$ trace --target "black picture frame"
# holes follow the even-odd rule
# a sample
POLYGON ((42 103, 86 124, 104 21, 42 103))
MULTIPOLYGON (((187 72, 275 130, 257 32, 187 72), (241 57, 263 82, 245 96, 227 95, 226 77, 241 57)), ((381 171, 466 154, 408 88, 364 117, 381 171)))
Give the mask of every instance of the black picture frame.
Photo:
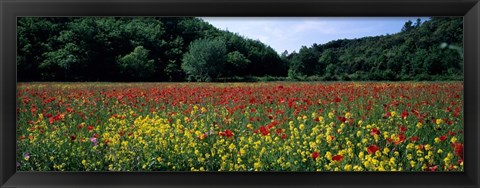
POLYGON ((480 34, 480 0, 296 0, 137 0, 19 0, 0 0, 1 25, 0 46, 0 167, 0 187, 134 187, 470 187, 479 187, 480 154, 479 150, 480 136, 479 86, 480 34), (464 16, 464 77, 465 171, 456 173, 417 173, 399 172, 395 173, 351 172, 328 173, 290 172, 162 172, 16 172, 16 138, 15 133, 16 117, 16 21, 17 16, 464 16))

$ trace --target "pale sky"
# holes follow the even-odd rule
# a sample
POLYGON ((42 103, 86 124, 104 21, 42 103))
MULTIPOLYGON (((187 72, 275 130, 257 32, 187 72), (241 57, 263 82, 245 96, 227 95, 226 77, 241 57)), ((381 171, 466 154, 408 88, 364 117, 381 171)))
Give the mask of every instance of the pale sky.
POLYGON ((322 44, 333 40, 342 39, 351 39, 364 37, 398 33, 401 29, 406 21, 411 20, 414 24, 417 18, 421 18, 422 22, 429 19, 425 17, 334 17, 200 17, 205 21, 222 30, 226 30, 254 40, 259 40, 275 49, 279 54, 286 50, 290 53, 294 51, 298 52, 301 46, 311 47, 313 43, 322 44))

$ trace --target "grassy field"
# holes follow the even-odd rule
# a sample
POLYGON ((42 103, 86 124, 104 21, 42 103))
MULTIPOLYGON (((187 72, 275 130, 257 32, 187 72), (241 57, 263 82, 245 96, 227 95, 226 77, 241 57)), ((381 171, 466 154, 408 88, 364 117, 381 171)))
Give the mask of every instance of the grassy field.
POLYGON ((21 171, 409 171, 463 171, 463 82, 334 82, 330 83, 314 82, 272 82, 268 83, 18 83, 17 88, 17 168, 21 171))

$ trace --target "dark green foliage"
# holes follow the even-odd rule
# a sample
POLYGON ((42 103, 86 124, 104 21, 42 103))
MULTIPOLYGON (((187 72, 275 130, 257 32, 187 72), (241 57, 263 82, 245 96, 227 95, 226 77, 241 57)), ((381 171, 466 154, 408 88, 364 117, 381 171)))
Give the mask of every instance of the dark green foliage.
POLYGON ((246 58, 243 54, 238 51, 235 51, 228 53, 226 57, 226 69, 229 70, 226 74, 228 74, 226 76, 242 75, 242 76, 246 74, 247 72, 246 68, 251 62, 250 60, 246 58), (236 73, 241 73, 239 74, 236 73))
POLYGON ((188 52, 184 54, 183 58, 183 62, 181 66, 184 71, 188 77, 188 81, 211 81, 216 78, 220 77, 225 70, 226 60, 226 48, 225 41, 221 39, 201 39, 193 41, 190 45, 188 52))
POLYGON ((26 17, 18 18, 17 26, 17 71, 18 75, 17 77, 19 81, 42 80, 42 75, 49 74, 40 70, 39 66, 45 59, 44 53, 52 51, 52 47, 56 46, 57 44, 56 38, 60 31, 66 27, 66 23, 71 20, 68 18, 58 18, 54 19, 50 18, 26 17))
MULTIPOLYGON (((208 23, 198 18, 186 17, 138 17, 134 18, 128 17, 44 18, 36 17, 34 18, 20 17, 17 26, 18 35, 17 64, 19 81, 183 81, 187 80, 187 74, 182 68, 183 57, 188 51, 191 43, 199 39, 222 40, 226 49, 223 61, 214 61, 221 63, 222 69, 215 69, 222 72, 210 73, 211 78, 221 76, 227 77, 241 76, 286 76, 287 66, 273 49, 258 41, 250 40, 233 33, 219 30, 208 23)), ((214 65, 212 61, 208 64, 214 65)))
POLYGON ((137 81, 146 80, 152 76, 155 70, 154 67, 154 60, 148 59, 149 50, 146 50, 143 46, 139 46, 134 49, 134 51, 122 57, 119 57, 117 61, 120 69, 120 76, 127 81, 137 81))
POLYGON ((47 52, 44 54, 45 60, 40 64, 38 68, 42 71, 42 78, 48 80, 53 80, 61 78, 68 81, 78 79, 82 79, 82 75, 78 75, 79 70, 83 69, 87 66, 82 62, 85 62, 85 58, 82 55, 84 52, 80 47, 73 43, 66 43, 63 47, 51 52, 47 52))

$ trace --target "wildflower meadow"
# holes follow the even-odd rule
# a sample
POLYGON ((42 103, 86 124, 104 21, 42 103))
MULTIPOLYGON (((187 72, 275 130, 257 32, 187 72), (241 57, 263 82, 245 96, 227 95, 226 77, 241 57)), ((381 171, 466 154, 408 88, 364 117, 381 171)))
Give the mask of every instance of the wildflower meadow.
POLYGON ((405 171, 409 172, 428 171, 464 171, 463 150, 463 81, 447 82, 269 82, 247 83, 122 83, 90 82, 64 83, 46 82, 18 83, 17 88, 17 169, 21 171, 296 171, 405 171))

